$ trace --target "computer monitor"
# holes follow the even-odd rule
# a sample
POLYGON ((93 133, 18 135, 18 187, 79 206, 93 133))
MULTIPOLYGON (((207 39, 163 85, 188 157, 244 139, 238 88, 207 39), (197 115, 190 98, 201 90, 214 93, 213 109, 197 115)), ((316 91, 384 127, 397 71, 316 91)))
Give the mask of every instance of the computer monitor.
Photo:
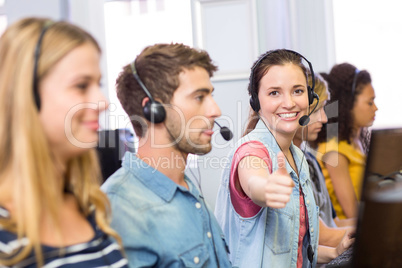
POLYGON ((402 128, 398 129, 390 129, 372 130, 371 139, 363 181, 362 192, 359 207, 358 221, 356 231, 356 241, 352 248, 350 248, 326 265, 327 268, 384 267, 402 267, 402 128))
POLYGON ((371 139, 364 176, 356 233, 356 239, 353 251, 352 262, 352 267, 402 267, 402 128, 398 129, 385 129, 373 130, 371 134, 371 139))
POLYGON ((97 148, 98 155, 102 174, 103 182, 117 170, 121 167, 122 159, 126 151, 135 152, 134 140, 134 136, 132 132, 128 129, 116 129, 114 130, 105 130, 99 131, 99 140, 97 148))

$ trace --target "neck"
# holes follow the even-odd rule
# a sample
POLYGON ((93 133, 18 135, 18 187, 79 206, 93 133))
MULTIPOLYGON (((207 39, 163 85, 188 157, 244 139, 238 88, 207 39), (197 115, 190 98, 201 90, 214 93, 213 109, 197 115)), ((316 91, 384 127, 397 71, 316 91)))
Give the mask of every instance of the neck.
POLYGON ((138 151, 137 156, 143 161, 166 176, 170 179, 177 184, 188 188, 187 184, 184 179, 184 172, 186 167, 186 163, 188 154, 187 153, 183 153, 175 148, 168 144, 171 144, 170 140, 165 138, 164 139, 165 135, 161 135, 155 134, 152 138, 149 134, 149 130, 144 138, 140 138, 138 151))
POLYGON ((68 161, 61 157, 56 157, 58 156, 54 155, 55 175, 57 178, 59 183, 58 188, 60 189, 60 193, 64 193, 65 181, 66 174, 67 170, 68 161))
POLYGON ((363 129, 359 128, 356 128, 354 131, 354 139, 359 139, 361 134, 361 130, 363 129))
POLYGON ((294 145, 295 145, 300 148, 303 141, 299 137, 295 136, 293 140, 294 145))
POLYGON ((285 135, 281 133, 271 131, 271 132, 275 138, 276 141, 281 149, 284 153, 289 151, 290 146, 294 137, 294 132, 293 134, 285 135))

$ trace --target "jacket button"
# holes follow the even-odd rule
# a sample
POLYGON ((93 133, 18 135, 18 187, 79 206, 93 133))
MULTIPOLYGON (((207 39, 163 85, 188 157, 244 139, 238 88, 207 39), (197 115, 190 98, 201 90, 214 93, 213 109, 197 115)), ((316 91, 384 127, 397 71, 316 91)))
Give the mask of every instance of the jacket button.
POLYGON ((199 257, 194 257, 194 263, 197 264, 198 264, 200 260, 199 261, 199 257))
POLYGON ((199 209, 201 208, 201 205, 198 201, 195 205, 196 208, 199 209))

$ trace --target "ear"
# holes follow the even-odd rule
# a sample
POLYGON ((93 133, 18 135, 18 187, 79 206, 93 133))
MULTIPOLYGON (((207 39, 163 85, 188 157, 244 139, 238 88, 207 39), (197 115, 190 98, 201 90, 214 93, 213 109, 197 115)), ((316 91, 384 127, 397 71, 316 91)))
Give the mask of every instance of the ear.
POLYGON ((142 105, 141 103, 142 107, 145 107, 146 103, 150 101, 151 100, 147 97, 144 97, 143 101, 142 99, 142 105))

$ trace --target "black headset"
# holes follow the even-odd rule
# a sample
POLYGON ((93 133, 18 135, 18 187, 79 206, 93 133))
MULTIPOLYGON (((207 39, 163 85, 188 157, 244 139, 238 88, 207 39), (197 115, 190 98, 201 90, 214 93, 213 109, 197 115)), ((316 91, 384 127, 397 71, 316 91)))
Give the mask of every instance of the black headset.
POLYGON ((149 99, 149 100, 145 105, 143 108, 143 112, 144 116, 148 121, 156 124, 164 122, 164 121, 166 117, 166 111, 162 104, 158 101, 154 100, 152 96, 138 75, 135 65, 135 59, 131 64, 132 73, 135 79, 140 86, 143 90, 149 99))
POLYGON ((248 90, 250 95, 250 105, 254 111, 258 113, 260 109, 260 103, 258 97, 258 89, 254 89, 254 73, 256 68, 260 65, 262 61, 270 55, 274 53, 279 53, 280 51, 284 51, 292 53, 299 57, 303 59, 308 63, 311 75, 312 81, 312 86, 307 85, 309 105, 311 105, 314 101, 314 99, 317 99, 317 104, 314 108, 309 114, 302 117, 299 122, 301 126, 308 125, 309 117, 313 111, 314 111, 318 104, 319 96, 314 92, 315 84, 315 77, 313 68, 311 63, 304 56, 297 52, 292 50, 284 49, 278 49, 276 50, 272 50, 267 52, 260 57, 254 64, 251 69, 251 74, 250 74, 248 90))
POLYGON ((50 27, 50 26, 54 24, 55 23, 49 20, 50 21, 46 21, 39 36, 36 46, 34 54, 33 78, 33 86, 34 100, 38 110, 39 111, 41 106, 41 102, 39 94, 38 81, 37 70, 38 72, 38 65, 41 49, 41 44, 45 33, 50 27))
POLYGON ((357 77, 360 72, 360 70, 356 68, 355 71, 353 80, 352 89, 352 96, 356 95, 355 94, 356 87, 357 81, 357 77))

